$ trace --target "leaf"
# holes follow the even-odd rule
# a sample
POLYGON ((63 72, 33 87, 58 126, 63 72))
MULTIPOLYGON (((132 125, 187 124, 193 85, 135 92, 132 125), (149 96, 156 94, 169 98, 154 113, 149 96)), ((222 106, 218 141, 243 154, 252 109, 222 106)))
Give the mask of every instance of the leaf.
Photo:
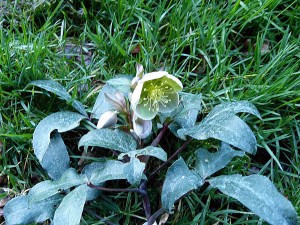
POLYGON ((226 175, 214 178, 208 180, 213 187, 217 188, 225 194, 230 196, 238 200, 256 214, 269 223, 275 225, 297 225, 298 223, 297 214, 294 208, 290 202, 285 197, 280 194, 272 183, 268 178, 261 175, 253 175, 245 177, 237 174, 235 175, 226 175))
POLYGON ((106 92, 107 93, 114 95, 116 93, 116 89, 107 84, 105 84, 99 93, 95 103, 93 107, 92 112, 91 114, 92 118, 96 118, 99 119, 102 114, 108 111, 114 110, 113 109, 112 105, 108 102, 106 97, 105 96, 106 92))
POLYGON ((86 184, 84 184, 77 187, 63 198, 63 199, 59 206, 55 212, 53 220, 53 224, 58 225, 75 225, 80 224, 80 222, 83 210, 87 195, 87 190, 89 187, 88 188, 86 184))
POLYGON ((194 171, 189 170, 186 164, 182 158, 180 158, 172 164, 169 168, 167 172, 165 180, 163 185, 161 199, 162 203, 162 207, 171 212, 174 202, 185 194, 194 189, 196 189, 203 185, 203 181, 201 177, 194 171))
MULTIPOLYGON (((95 162, 90 164, 89 164, 84 167, 81 174, 87 177, 87 178, 89 181, 91 177, 96 169, 99 171, 101 171, 104 167, 105 169, 105 163, 103 162, 95 162)), ((98 198, 101 193, 101 191, 94 188, 88 188, 87 190, 87 194, 86 201, 94 200, 94 199, 98 198)), ((93 185, 98 185, 103 186, 104 184, 104 182, 100 182, 98 183, 93 183, 93 185)))
POLYGON ((28 195, 29 197, 30 203, 41 201, 49 197, 59 193, 62 191, 72 187, 77 186, 81 184, 87 183, 87 177, 84 175, 79 175, 74 168, 71 168, 66 171, 63 174, 60 179, 59 179, 55 181, 51 181, 49 180, 41 182, 37 184, 30 190, 28 195))
POLYGON ((93 163, 87 166, 85 174, 86 173, 87 174, 89 181, 93 184, 100 184, 106 182, 104 181, 113 180, 124 179, 128 180, 131 184, 135 184, 139 182, 143 176, 143 172, 145 168, 145 163, 141 163, 138 159, 134 158, 132 158, 130 162, 126 163, 121 162, 116 160, 109 160, 104 163, 93 163))
POLYGON ((222 141, 220 149, 216 152, 215 153, 211 153, 204 149, 198 149, 196 153, 197 154, 196 159, 196 170, 200 175, 203 179, 205 179, 209 176, 223 168, 236 156, 243 156, 246 154, 242 151, 238 151, 234 150, 227 144, 223 142, 222 141))
POLYGON ((84 146, 94 146, 106 148, 114 150, 121 152, 128 152, 136 149, 137 145, 136 141, 133 136, 125 132, 118 129, 114 130, 110 129, 103 128, 105 129, 99 129, 93 130, 89 132, 81 138, 78 145, 79 147, 84 146))
POLYGON ((225 102, 220 104, 213 108, 213 110, 208 114, 211 114, 209 118, 210 119, 212 119, 221 115, 222 114, 227 113, 232 115, 235 114, 243 112, 245 113, 249 113, 256 116, 260 119, 261 119, 261 117, 255 106, 251 103, 247 101, 240 101, 238 102, 225 102))
POLYGON ((50 138, 50 142, 48 147, 44 155, 43 159, 41 163, 42 167, 46 170, 48 174, 51 179, 56 180, 60 178, 61 176, 69 167, 70 160, 68 152, 66 147, 62 139, 60 134, 58 132, 54 132, 53 136, 50 138))
POLYGON ((127 178, 126 178, 131 185, 136 185, 140 183, 141 179, 142 179, 144 174, 143 173, 145 169, 145 163, 141 162, 140 161, 140 160, 136 158, 132 158, 131 157, 130 162, 126 163, 124 167, 124 174, 128 175, 127 176, 127 178))
MULTIPOLYGON (((97 189, 88 187, 87 192, 86 201, 90 201, 96 199, 101 195, 101 191, 97 189)), ((102 185, 100 184, 93 184, 96 185, 102 185)))
POLYGON ((39 223, 44 221, 50 218, 52 218, 55 210, 55 206, 58 205, 62 198, 61 195, 55 195, 42 201, 36 202, 33 204, 29 204, 29 195, 19 196, 14 198, 8 202, 5 206, 3 211, 6 225, 26 224, 35 223, 33 222, 39 223))
POLYGON ((214 138, 220 140, 236 147, 244 151, 251 153, 255 153, 257 148, 256 139, 253 133, 247 124, 234 113, 244 112, 253 114, 260 118, 259 114, 255 107, 251 103, 244 101, 239 102, 235 102, 223 103, 217 106, 209 113, 205 119, 198 124, 192 128, 186 128, 178 130, 178 135, 184 139, 187 135, 199 140, 205 140, 209 138, 214 138))
POLYGON ((181 93, 181 101, 180 99, 181 104, 178 107, 171 115, 171 117, 174 117, 174 120, 169 127, 173 134, 174 133, 177 137, 177 130, 183 128, 189 128, 194 127, 194 126, 196 122, 199 111, 201 111, 201 105, 202 95, 200 94, 197 95, 193 94, 185 93, 181 93))
MULTIPOLYGON (((215 119, 208 122, 205 120, 193 128, 189 129, 185 134, 187 134, 192 137, 199 140, 205 140, 209 138, 214 138, 220 140, 236 147, 246 152, 255 153, 257 148, 256 139, 253 133, 249 127, 245 122, 235 115, 233 115, 226 117, 219 117, 215 119)), ((179 129, 178 133, 181 137, 183 131, 179 129)))
POLYGON ((123 92, 124 95, 127 96, 128 96, 128 94, 131 90, 131 82, 134 77, 129 75, 121 75, 121 76, 113 78, 107 81, 108 84, 117 90, 123 92))
POLYGON ((39 80, 29 83, 28 86, 32 85, 35 86, 36 86, 53 93, 57 95, 63 99, 69 102, 72 102, 72 106, 79 112, 86 117, 88 117, 88 116, 83 105, 78 101, 77 100, 73 100, 72 97, 66 90, 63 86, 55 81, 51 80, 39 80))
POLYGON ((60 84, 55 81, 51 80, 36 80, 38 81, 33 81, 28 84, 28 86, 33 85, 33 86, 37 86, 41 88, 51 92, 66 100, 70 100, 70 96, 71 97, 64 87, 60 84))
POLYGON ((135 150, 125 153, 121 153, 118 157, 119 160, 123 159, 124 156, 127 155, 130 157, 136 157, 144 155, 151 156, 155 157, 163 161, 166 161, 167 159, 167 154, 162 148, 150 146, 148 146, 142 149, 135 150))
POLYGON ((65 111, 67 112, 60 112, 54 113, 48 116, 41 121, 37 126, 33 134, 33 144, 34 152, 40 162, 42 162, 45 154, 49 146, 50 142, 50 136, 52 131, 56 130, 60 133, 68 131, 78 126, 80 121, 85 118, 83 115, 77 113, 71 112, 65 111))
MULTIPOLYGON (((92 177, 96 175, 99 172, 105 169, 107 161, 107 160, 103 162, 94 162, 87 165, 83 168, 82 173, 84 175, 88 177, 86 178, 90 181, 88 182, 93 182, 93 185, 94 183, 95 185, 95 180, 91 181, 92 177)), ((98 184, 102 183, 100 182, 96 182, 98 184)))

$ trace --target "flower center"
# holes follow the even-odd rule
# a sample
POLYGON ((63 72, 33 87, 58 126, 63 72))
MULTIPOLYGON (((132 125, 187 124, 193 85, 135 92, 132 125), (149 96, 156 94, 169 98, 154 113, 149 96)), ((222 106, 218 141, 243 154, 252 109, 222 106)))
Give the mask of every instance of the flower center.
POLYGON ((146 92, 146 97, 143 98, 144 102, 145 100, 144 106, 148 106, 148 110, 151 111, 158 111, 159 107, 159 102, 162 106, 166 107, 166 104, 171 101, 171 100, 167 94, 165 93, 172 91, 172 88, 167 85, 166 86, 166 82, 162 82, 158 83, 151 82, 150 84, 145 87, 144 87, 143 91, 146 92))

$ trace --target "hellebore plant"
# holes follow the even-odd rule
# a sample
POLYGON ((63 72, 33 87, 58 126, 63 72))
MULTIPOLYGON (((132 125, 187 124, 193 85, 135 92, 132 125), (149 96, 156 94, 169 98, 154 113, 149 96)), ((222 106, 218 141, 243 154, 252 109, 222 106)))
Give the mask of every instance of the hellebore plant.
MULTIPOLYGON (((139 194, 146 215, 139 215, 139 224, 149 225, 156 224, 160 216, 159 224, 165 223, 169 215, 176 210, 177 202, 188 193, 205 185, 217 189, 225 194, 238 200, 262 219, 273 225, 298 225, 297 214, 291 203, 279 193, 268 178, 258 174, 238 175, 215 175, 235 157, 243 157, 246 153, 255 154, 257 147, 256 138, 247 124, 235 114, 241 113, 252 114, 260 119, 260 115, 254 105, 246 101, 234 102, 224 102, 214 107, 203 120, 198 121, 202 101, 201 94, 192 94, 181 92, 183 88, 182 83, 175 76, 163 71, 144 73, 143 67, 138 64, 136 77, 119 76, 107 81, 100 92, 92 109, 88 110, 78 101, 73 99, 69 93, 58 83, 50 80, 33 81, 29 85, 54 93, 71 104, 77 112, 63 111, 49 115, 38 124, 33 134, 33 149, 38 160, 49 176, 49 180, 43 181, 31 188, 27 195, 18 196, 9 201, 4 208, 5 225, 27 224, 49 220, 52 225, 76 225, 80 224, 83 211, 88 214, 84 206, 87 201, 96 200, 107 193, 132 192, 139 194), (78 149, 83 152, 81 159, 77 161, 75 156, 70 160, 69 151, 64 142, 62 134, 73 129, 81 131, 78 140, 78 149), (151 204, 149 187, 162 186, 160 193, 160 208, 154 208, 151 204), (205 144, 207 139, 217 140, 206 149, 202 147, 196 149, 186 148, 193 139, 197 146, 205 144), (160 146, 167 133, 170 146, 168 153, 160 146), (150 156, 160 161, 154 170, 149 164, 154 160, 149 160, 150 156), (194 156, 191 165, 186 163, 185 155, 194 156), (97 152, 98 159, 84 156, 97 152), (116 187, 119 180, 127 180, 121 187, 116 187), (70 162, 79 164, 79 168, 70 168, 70 162), (172 139, 181 146, 174 150, 172 139)), ((120 224, 119 217, 111 217, 109 222, 107 218, 102 218, 101 221, 110 224, 120 224)), ((136 218, 128 224, 136 224, 138 219, 136 218)), ((97 218, 104 217, 100 214, 97 218)), ((99 204, 103 204, 100 198, 99 204)))

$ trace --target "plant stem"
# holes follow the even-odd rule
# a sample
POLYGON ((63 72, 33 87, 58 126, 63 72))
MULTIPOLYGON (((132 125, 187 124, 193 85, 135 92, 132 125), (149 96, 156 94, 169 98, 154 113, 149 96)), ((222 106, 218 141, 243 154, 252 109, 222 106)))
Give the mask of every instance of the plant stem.
POLYGON ((161 208, 155 212, 149 219, 147 222, 148 222, 148 225, 152 225, 158 217, 159 216, 164 212, 167 211, 163 208, 161 208))
POLYGON ((164 124, 163 127, 157 137, 152 141, 151 146, 155 147, 158 146, 158 145, 167 129, 168 129, 169 123, 168 124, 164 124))
POLYGON ((147 220, 148 221, 150 219, 151 215, 151 207, 149 197, 148 198, 147 186, 146 182, 142 182, 139 189, 140 189, 140 192, 139 193, 141 194, 143 201, 143 206, 147 220))
POLYGON ((157 168, 149 175, 148 180, 149 182, 152 178, 153 180, 154 175, 155 175, 172 160, 189 144, 191 142, 192 138, 188 138, 190 139, 187 139, 181 147, 176 150, 176 152, 174 152, 174 154, 170 157, 162 164, 157 168))
MULTIPOLYGON (((164 135, 164 134, 168 128, 168 127, 170 123, 166 123, 168 124, 164 124, 163 127, 156 138, 152 141, 151 146, 155 147, 158 146, 159 143, 164 135)), ((140 156, 139 158, 142 163, 143 161, 146 165, 149 159, 149 156, 140 156)))
POLYGON ((87 212, 99 220, 103 221, 105 224, 110 225, 118 225, 116 224, 112 222, 111 222, 105 218, 102 217, 98 215, 93 211, 88 209, 85 209, 83 210, 87 212))

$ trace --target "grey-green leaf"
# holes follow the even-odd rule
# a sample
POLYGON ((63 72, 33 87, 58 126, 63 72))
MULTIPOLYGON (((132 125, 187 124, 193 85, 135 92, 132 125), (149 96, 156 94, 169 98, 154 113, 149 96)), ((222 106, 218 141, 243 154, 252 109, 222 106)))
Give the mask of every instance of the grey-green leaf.
POLYGON ((214 178, 208 180, 213 187, 217 188, 224 193, 238 200, 256 214, 269 223, 273 225, 297 225, 298 223, 297 213, 296 212, 290 201, 287 200, 284 196, 280 194, 272 183, 268 178, 261 175, 253 175, 245 177, 238 175, 226 175, 214 178))
POLYGON ((114 95, 116 93, 116 89, 107 84, 105 84, 102 88, 98 95, 98 96, 92 110, 91 116, 93 117, 91 118, 97 118, 99 119, 102 114, 113 109, 112 105, 108 102, 106 97, 105 96, 106 92, 107 93, 114 95))
POLYGON ((247 101, 240 101, 238 102, 225 102, 220 104, 213 108, 211 112, 209 114, 211 115, 206 119, 213 119, 220 116, 221 115, 225 114, 232 115, 243 112, 244 113, 249 113, 253 115, 254 115, 260 119, 261 119, 260 113, 257 110, 255 106, 251 103, 247 101))
MULTIPOLYGON (((89 181, 91 177, 96 169, 99 171, 101 171, 105 166, 105 159, 104 162, 96 162, 89 164, 86 165, 82 170, 82 174, 86 176, 89 181)), ((98 198, 101 193, 101 191, 97 189, 93 188, 88 188, 87 191, 87 195, 86 200, 88 201, 93 200, 97 198, 98 198)), ((99 185, 101 186, 105 183, 93 183, 93 185, 99 185)))
POLYGON ((163 161, 166 161, 167 159, 167 154, 162 148, 150 146, 148 146, 142 149, 135 150, 125 153, 121 153, 118 157, 119 160, 123 159, 124 156, 127 155, 130 157, 136 157, 144 155, 151 156, 155 157, 163 161))
POLYGON ((55 212, 53 220, 53 224, 58 225, 75 225, 80 224, 80 222, 83 210, 87 195, 87 190, 89 187, 88 188, 86 184, 84 184, 77 187, 69 193, 64 197, 61 203, 55 212))
POLYGON ((143 172, 145 168, 145 164, 140 162, 137 158, 132 158, 130 162, 126 163, 121 162, 116 160, 109 160, 104 163, 93 163, 89 165, 85 168, 85 174, 87 174, 89 181, 93 184, 99 184, 109 180, 125 179, 129 181, 131 184, 135 184, 139 182, 143 176, 143 172))
POLYGON ((171 123, 169 127, 172 132, 176 135, 177 135, 177 130, 183 128, 190 128, 194 126, 196 122, 199 111, 201 111, 201 105, 202 95, 200 94, 197 95, 188 93, 180 93, 181 98, 180 100, 180 104, 177 109, 175 109, 174 113, 173 111, 171 117, 174 117, 174 121, 171 123))
POLYGON ((55 195, 42 201, 37 202, 30 204, 29 202, 29 198, 26 194, 25 196, 19 196, 14 198, 7 203, 4 208, 3 211, 6 225, 28 224, 36 222, 36 223, 40 223, 50 218, 52 218, 55 210, 55 206, 58 205, 62 198, 62 195, 55 195))
POLYGON ((184 195, 190 191, 198 188, 203 185, 203 181, 201 177, 194 171, 190 170, 182 158, 180 158, 172 164, 169 168, 166 175, 162 190, 161 199, 162 203, 162 207, 171 212, 174 202, 184 195))
POLYGON ((129 91, 130 93, 131 87, 131 81, 133 78, 133 76, 127 75, 122 75, 111 79, 107 81, 108 84, 117 90, 123 92, 124 96, 128 96, 129 91))
POLYGON ((136 141, 133 136, 125 132, 118 129, 114 130, 110 129, 97 129, 89 132, 85 135, 83 136, 79 142, 79 147, 84 146, 94 146, 106 148, 114 150, 121 152, 128 152, 136 149, 137 145, 136 141))
POLYGON ((87 179, 86 175, 79 175, 74 168, 71 168, 64 172, 60 179, 59 179, 55 181, 51 181, 49 180, 41 182, 37 184, 30 190, 28 195, 30 203, 41 201, 49 197, 59 193, 62 191, 72 187, 87 183, 87 179))
POLYGON ((60 112, 54 113, 48 116, 41 121, 37 126, 33 134, 33 144, 34 152, 40 162, 42 162, 42 161, 50 143, 50 136, 52 131, 57 130, 59 133, 68 131, 79 126, 80 121, 86 118, 82 115, 78 113, 71 112, 65 111, 67 112, 60 112))
POLYGON ((131 157, 130 162, 126 163, 124 167, 124 174, 128 175, 127 176, 127 178, 126 178, 130 184, 135 185, 139 184, 144 175, 143 172, 145 169, 145 163, 141 162, 140 161, 140 160, 136 158, 132 158, 131 157))
POLYGON ((86 117, 88 116, 83 105, 78 101, 76 100, 72 100, 72 97, 66 90, 62 85, 53 80, 38 80, 36 81, 32 81, 32 82, 28 84, 28 86, 31 85, 39 87, 53 93, 57 95, 63 99, 69 102, 72 102, 72 105, 75 109, 86 117))
POLYGON ((212 138, 220 140, 238 148, 246 152, 254 154, 256 152, 257 146, 256 139, 253 133, 247 124, 241 119, 237 115, 228 114, 228 111, 223 114, 219 114, 216 118, 214 114, 210 114, 201 122, 192 128, 186 129, 182 129, 178 130, 178 135, 182 138, 187 135, 199 140, 205 140, 209 138, 212 138))
POLYGON ((213 153, 211 153, 204 149, 198 149, 196 153, 196 170, 200 175, 203 179, 205 179, 209 176, 223 168, 236 156, 240 156, 241 157, 245 155, 246 154, 242 151, 233 150, 229 145, 223 142, 222 141, 220 148, 217 152, 213 153))
POLYGON ((56 180, 60 178, 61 176, 69 167, 70 160, 68 152, 66 147, 59 133, 54 131, 52 137, 50 138, 50 142, 48 147, 44 155, 43 159, 41 163, 42 167, 46 170, 48 174, 51 179, 56 180))

